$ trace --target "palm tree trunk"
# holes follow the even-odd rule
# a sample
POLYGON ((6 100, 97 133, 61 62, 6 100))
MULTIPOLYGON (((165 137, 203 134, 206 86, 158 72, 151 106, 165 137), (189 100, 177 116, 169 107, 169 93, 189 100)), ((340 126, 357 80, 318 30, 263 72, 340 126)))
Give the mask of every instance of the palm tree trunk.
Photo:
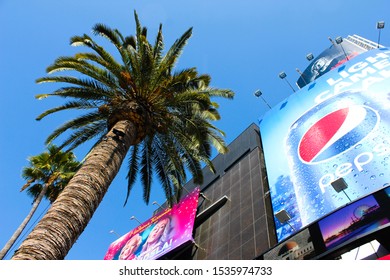
POLYGON ((0 252, 0 260, 2 260, 19 237, 29 222, 36 211, 42 200, 50 184, 46 183, 42 189, 40 193, 37 198, 36 198, 30 211, 26 217, 16 230, 9 240, 0 252))
POLYGON ((105 140, 100 141, 91 151, 86 158, 82 166, 58 197, 49 210, 23 242, 12 258, 14 260, 55 260, 64 259, 71 248, 88 224, 107 191, 111 183, 117 174, 130 146, 134 144, 136 140, 136 130, 134 125, 128 121, 119 121, 107 134, 105 140), (124 137, 118 137, 112 130, 124 131, 124 137))

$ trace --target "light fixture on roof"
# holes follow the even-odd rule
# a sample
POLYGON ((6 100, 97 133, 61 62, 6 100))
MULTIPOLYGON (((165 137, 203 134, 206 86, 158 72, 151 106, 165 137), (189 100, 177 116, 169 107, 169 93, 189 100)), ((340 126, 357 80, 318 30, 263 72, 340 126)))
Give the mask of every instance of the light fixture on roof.
POLYGON ((377 24, 377 29, 379 30, 378 39, 378 47, 377 45, 378 49, 380 45, 380 39, 381 31, 385 26, 385 22, 383 21, 378 21, 377 24))
POLYGON ((135 220, 140 224, 142 223, 134 216, 130 217, 131 220, 135 220))
POLYGON ((109 233, 111 234, 115 234, 119 239, 120 235, 113 230, 110 230, 109 233))
POLYGON ((340 45, 341 49, 342 49, 345 56, 348 62, 349 60, 349 59, 342 45, 343 39, 341 36, 337 36, 339 37, 335 38, 335 41, 337 45, 340 45))
POLYGON ((286 77, 287 77, 286 73, 283 71, 281 72, 280 72, 278 76, 279 76, 279 78, 286 81, 289 86, 293 91, 294 93, 295 91, 295 90, 289 82, 286 77))
POLYGON ((312 53, 308 53, 306 56, 306 58, 309 62, 310 61, 314 59, 314 57, 312 53))
POLYGON ((340 36, 336 37, 335 40, 336 44, 341 44, 343 42, 343 38, 340 36))
POLYGON ((159 208, 163 209, 163 208, 160 204, 155 201, 151 204, 159 206, 159 208))
POLYGON ((254 93, 254 94, 256 97, 260 97, 263 101, 268 107, 270 110, 271 108, 271 107, 264 98, 263 99, 262 92, 260 90, 256 90, 254 93))
POLYGON ((377 23, 377 29, 383 29, 385 25, 385 22, 384 21, 380 21, 378 22, 377 23))

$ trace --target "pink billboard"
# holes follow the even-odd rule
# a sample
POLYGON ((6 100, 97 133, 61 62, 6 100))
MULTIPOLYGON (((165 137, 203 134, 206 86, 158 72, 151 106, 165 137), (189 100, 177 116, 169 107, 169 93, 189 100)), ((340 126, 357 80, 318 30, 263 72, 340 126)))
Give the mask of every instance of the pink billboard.
POLYGON ((197 209, 199 193, 199 188, 196 189, 183 198, 179 203, 170 208, 163 210, 136 228, 119 238, 110 245, 104 259, 107 260, 154 260, 159 258, 186 243, 193 240, 192 232, 197 209))

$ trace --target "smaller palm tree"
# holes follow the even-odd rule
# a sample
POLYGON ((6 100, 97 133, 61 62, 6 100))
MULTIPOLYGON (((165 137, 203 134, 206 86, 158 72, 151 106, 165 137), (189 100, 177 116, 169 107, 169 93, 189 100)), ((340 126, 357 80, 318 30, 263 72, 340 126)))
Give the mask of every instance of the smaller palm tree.
POLYGON ((35 156, 29 157, 29 166, 23 168, 22 177, 28 182, 21 188, 21 192, 27 189, 27 194, 33 197, 33 205, 29 213, 0 252, 0 259, 3 259, 13 245, 19 237, 31 219, 44 197, 46 197, 52 204, 60 193, 61 192, 78 169, 80 165, 72 152, 64 152, 54 145, 49 145, 47 151, 35 156))

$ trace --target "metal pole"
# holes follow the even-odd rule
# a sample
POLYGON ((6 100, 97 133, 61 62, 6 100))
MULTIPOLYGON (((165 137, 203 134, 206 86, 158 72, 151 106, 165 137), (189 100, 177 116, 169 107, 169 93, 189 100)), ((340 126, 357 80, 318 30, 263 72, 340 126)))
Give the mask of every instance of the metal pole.
POLYGON ((351 203, 351 201, 352 201, 349 197, 345 191, 344 189, 343 191, 344 193, 351 203))
POLYGON ((287 83, 293 91, 294 93, 295 91, 295 90, 292 86, 287 79, 288 78, 283 78, 285 79, 287 83))
POLYGON ((271 107, 267 102, 262 96, 260 96, 263 101, 268 107, 270 110, 271 108, 271 107))

